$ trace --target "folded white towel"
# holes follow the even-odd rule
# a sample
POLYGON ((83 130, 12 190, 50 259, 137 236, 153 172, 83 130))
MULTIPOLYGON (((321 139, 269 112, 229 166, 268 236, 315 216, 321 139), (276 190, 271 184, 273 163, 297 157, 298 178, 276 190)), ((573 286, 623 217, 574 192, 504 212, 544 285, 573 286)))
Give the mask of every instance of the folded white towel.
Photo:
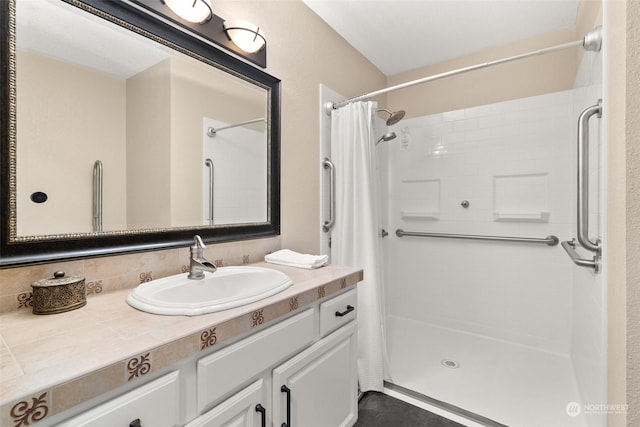
POLYGON ((265 261, 271 263, 294 267, 309 269, 315 269, 324 266, 328 261, 328 255, 314 255, 298 253, 287 249, 283 249, 270 254, 265 255, 265 261))

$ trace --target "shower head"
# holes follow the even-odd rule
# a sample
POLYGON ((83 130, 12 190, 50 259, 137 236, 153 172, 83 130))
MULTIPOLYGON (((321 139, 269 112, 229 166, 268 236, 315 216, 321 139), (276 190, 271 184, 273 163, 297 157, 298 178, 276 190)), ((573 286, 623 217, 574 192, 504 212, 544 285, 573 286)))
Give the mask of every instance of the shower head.
POLYGON ((396 136, 397 136, 395 132, 389 132, 380 137, 376 143, 377 146, 381 141, 387 142, 396 138, 396 136))
POLYGON ((399 122, 404 117, 406 113, 404 110, 400 110, 393 112, 387 109, 378 109, 375 111, 380 112, 382 111, 385 112, 390 115, 389 116, 386 121, 386 125, 389 126, 393 125, 399 122))

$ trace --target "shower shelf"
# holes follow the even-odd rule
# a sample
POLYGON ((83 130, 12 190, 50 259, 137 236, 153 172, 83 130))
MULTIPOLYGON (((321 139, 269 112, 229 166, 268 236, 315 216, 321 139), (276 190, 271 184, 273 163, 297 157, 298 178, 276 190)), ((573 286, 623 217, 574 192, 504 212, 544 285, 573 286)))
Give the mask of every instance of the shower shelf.
POLYGON ((440 220, 440 211, 401 211, 400 213, 402 219, 412 219, 433 220, 440 220))
POLYGON ((542 222, 547 223, 549 222, 550 212, 546 211, 515 212, 494 211, 494 221, 515 222, 542 222))

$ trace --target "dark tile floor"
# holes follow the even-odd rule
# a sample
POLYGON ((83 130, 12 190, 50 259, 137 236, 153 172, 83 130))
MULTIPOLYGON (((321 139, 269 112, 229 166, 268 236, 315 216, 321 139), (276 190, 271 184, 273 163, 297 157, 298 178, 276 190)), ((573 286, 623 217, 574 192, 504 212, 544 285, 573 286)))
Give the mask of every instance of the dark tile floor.
POLYGON ((464 427, 463 425, 439 416, 395 398, 376 392, 366 392, 359 403, 359 407, 358 420, 354 427, 464 427))

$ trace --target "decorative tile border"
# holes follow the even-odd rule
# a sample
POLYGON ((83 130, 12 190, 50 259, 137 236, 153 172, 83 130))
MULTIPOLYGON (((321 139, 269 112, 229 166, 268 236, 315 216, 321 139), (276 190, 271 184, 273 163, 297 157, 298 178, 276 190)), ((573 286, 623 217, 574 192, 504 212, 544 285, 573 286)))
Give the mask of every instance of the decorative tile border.
POLYGON ((96 280, 86 283, 85 289, 86 291, 86 295, 98 294, 102 292, 103 289, 102 284, 102 280, 96 280))
POLYGON ((34 307, 33 306, 33 296, 32 292, 24 292, 26 293, 22 293, 18 294, 17 299, 17 309, 28 308, 34 307))
POLYGON ((48 414, 50 409, 49 397, 49 392, 44 392, 30 398, 16 403, 11 407, 10 414, 11 424, 15 427, 29 426, 45 418, 48 414))
POLYGON ((126 373, 127 377, 127 381, 131 381, 131 380, 145 375, 151 371, 151 362, 150 358, 151 352, 146 353, 131 359, 127 362, 127 369, 126 373))
POLYGON ((217 340, 216 332, 216 328, 215 327, 204 331, 200 334, 201 350, 211 347, 216 344, 217 340))
POLYGON ((39 391, 28 397, 3 405, 0 409, 0 421, 12 427, 30 426, 46 417, 55 415, 135 380, 192 356, 249 331, 256 327, 265 325, 289 313, 340 292, 344 289, 354 285, 362 280, 363 276, 362 272, 357 272, 269 305, 231 320, 210 326, 198 332, 155 348, 139 355, 126 359, 49 389, 39 391))
POLYGON ((263 324, 264 322, 264 309, 261 309, 254 311, 251 316, 252 321, 251 326, 251 327, 255 327, 263 324))
POLYGON ((149 282, 153 280, 153 276, 152 271, 147 271, 149 272, 142 272, 139 274, 140 282, 139 281, 140 284, 149 282))

